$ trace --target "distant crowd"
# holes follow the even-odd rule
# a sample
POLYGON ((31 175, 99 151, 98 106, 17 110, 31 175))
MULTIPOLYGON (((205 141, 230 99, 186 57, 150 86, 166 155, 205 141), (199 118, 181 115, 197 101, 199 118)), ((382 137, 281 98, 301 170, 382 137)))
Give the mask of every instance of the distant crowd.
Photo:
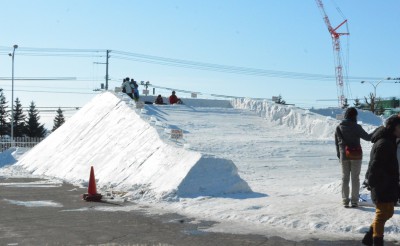
MULTIPOLYGON (((139 99, 139 92, 138 88, 139 86, 136 81, 132 78, 126 77, 123 81, 122 86, 121 84, 122 92, 127 94, 130 97, 137 102, 139 99)), ((169 104, 183 104, 182 100, 176 96, 176 92, 172 90, 172 94, 169 97, 169 104)), ((155 100, 154 103, 155 104, 161 105, 165 105, 162 95, 158 95, 155 100)))

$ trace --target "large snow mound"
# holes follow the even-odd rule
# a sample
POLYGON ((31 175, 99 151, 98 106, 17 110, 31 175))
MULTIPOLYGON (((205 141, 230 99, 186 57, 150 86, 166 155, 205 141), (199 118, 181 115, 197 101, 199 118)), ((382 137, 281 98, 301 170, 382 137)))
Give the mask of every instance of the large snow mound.
POLYGON ((156 129, 147 120, 143 119, 131 100, 125 96, 119 97, 111 92, 107 92, 97 96, 80 110, 63 125, 20 159, 16 165, 21 166, 36 175, 43 175, 59 178, 74 183, 87 183, 89 175, 90 166, 94 166, 98 187, 109 188, 130 192, 134 196, 171 199, 177 196, 214 195, 230 193, 251 192, 250 188, 246 182, 239 177, 236 166, 231 161, 211 156, 204 156, 200 153, 175 146, 161 139, 156 129))
MULTIPOLYGON (((292 106, 280 105, 268 100, 257 100, 246 98, 239 98, 231 101, 234 108, 251 110, 255 112, 260 116, 279 125, 287 126, 288 128, 301 132, 309 136, 321 139, 332 139, 336 128, 340 121, 332 117, 333 115, 324 116, 319 113, 323 112, 316 113, 303 109, 292 106)), ((363 124, 366 122, 361 122, 366 132, 376 128, 375 126, 363 124)), ((372 117, 368 116, 370 122, 372 117)), ((367 119, 367 116, 363 118, 367 119)), ((378 125, 377 122, 373 122, 378 125)))

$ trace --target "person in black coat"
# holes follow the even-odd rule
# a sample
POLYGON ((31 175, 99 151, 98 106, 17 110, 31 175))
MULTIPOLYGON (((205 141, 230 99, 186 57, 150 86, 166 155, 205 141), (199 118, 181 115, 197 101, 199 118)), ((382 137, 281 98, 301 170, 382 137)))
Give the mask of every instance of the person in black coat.
POLYGON ((395 203, 397 202, 398 198, 399 169, 397 157, 397 151, 396 138, 400 138, 400 117, 396 115, 390 117, 386 122, 386 126, 378 128, 374 133, 372 137, 373 146, 370 155, 370 160, 364 183, 371 192, 371 197, 376 206, 376 211, 374 220, 369 230, 362 241, 366 245, 383 245, 384 226, 387 220, 393 216, 395 203))

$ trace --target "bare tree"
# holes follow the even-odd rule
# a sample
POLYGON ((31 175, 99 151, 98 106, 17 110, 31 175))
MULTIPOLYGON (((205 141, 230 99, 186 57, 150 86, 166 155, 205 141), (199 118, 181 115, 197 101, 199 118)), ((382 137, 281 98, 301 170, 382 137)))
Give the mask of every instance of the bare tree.
POLYGON ((379 107, 381 100, 382 102, 381 98, 377 97, 376 98, 374 93, 370 93, 368 97, 364 97, 365 99, 365 101, 371 112, 373 112, 375 114, 379 114, 378 105, 379 107), (368 100, 369 99, 369 102, 368 100))

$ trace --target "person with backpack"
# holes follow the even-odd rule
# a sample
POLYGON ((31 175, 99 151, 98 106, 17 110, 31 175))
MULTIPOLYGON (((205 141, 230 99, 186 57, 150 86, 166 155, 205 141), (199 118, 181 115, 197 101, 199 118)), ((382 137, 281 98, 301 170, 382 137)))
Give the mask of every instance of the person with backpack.
POLYGON ((361 169, 362 157, 362 150, 360 142, 361 138, 366 141, 370 141, 373 133, 369 134, 357 123, 357 117, 358 113, 355 107, 350 107, 345 111, 344 119, 337 127, 335 133, 335 142, 337 154, 341 164, 342 170, 342 203, 345 208, 349 208, 349 204, 351 201, 351 207, 358 207, 360 183, 359 177, 361 169), (351 178, 351 198, 349 198, 350 189, 349 188, 350 176, 351 178))
POLYGON ((394 215, 394 206, 398 199, 399 189, 399 166, 397 158, 397 147, 396 138, 400 138, 400 118, 397 114, 388 118, 385 125, 377 129, 374 133, 372 137, 373 146, 372 146, 369 165, 365 178, 364 184, 371 192, 371 196, 376 208, 375 213, 375 217, 371 225, 369 230, 365 235, 361 242, 365 245, 383 246, 384 229, 385 223, 394 215))

